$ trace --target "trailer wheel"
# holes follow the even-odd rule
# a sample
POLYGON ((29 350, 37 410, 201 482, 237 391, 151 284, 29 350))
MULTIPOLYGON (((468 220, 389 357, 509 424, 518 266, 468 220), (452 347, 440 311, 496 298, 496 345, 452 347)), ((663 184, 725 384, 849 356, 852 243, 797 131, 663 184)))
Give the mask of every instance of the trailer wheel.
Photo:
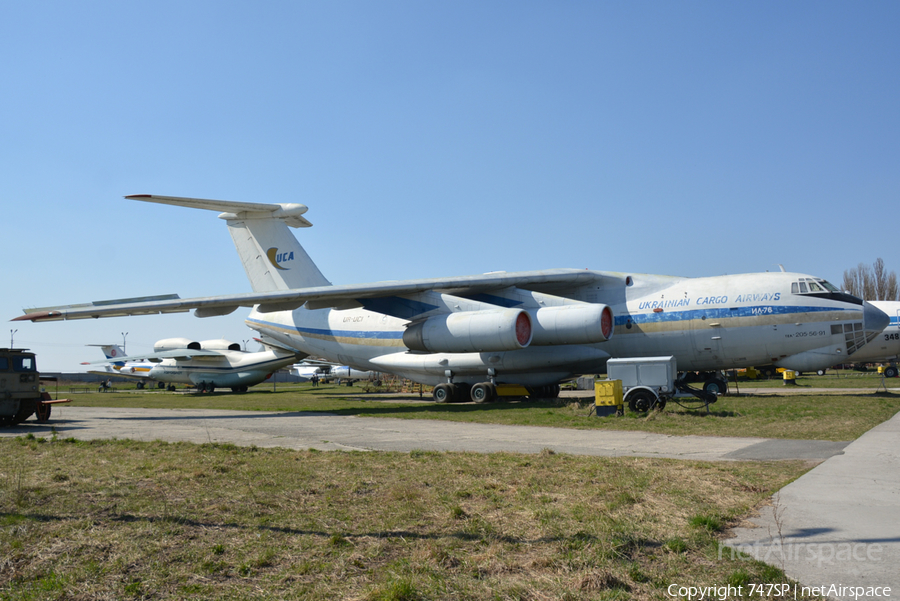
POLYGON ((718 395, 727 393, 727 382, 722 380, 718 378, 714 378, 709 380, 704 383, 703 388, 705 392, 718 395))
POLYGON ((631 394, 628 399, 629 408, 634 412, 638 413, 643 412, 647 412, 656 400, 650 392, 645 390, 638 390, 631 394))

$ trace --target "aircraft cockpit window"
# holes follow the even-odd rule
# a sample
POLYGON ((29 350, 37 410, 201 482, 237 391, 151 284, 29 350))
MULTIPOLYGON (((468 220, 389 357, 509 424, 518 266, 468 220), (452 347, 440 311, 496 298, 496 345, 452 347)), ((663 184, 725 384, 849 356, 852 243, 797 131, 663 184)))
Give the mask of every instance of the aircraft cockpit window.
POLYGON ((797 281, 792 283, 791 290, 792 294, 807 294, 818 297, 849 302, 856 304, 862 304, 861 300, 851 295, 842 292, 836 287, 825 280, 817 278, 801 278, 797 281))

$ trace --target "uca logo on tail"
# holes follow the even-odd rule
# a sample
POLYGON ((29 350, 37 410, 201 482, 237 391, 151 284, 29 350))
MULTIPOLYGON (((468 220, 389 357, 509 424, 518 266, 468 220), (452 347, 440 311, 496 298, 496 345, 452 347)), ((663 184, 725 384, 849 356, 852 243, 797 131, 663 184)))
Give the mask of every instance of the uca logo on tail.
POLYGON ((267 257, 274 267, 280 270, 286 270, 290 269, 280 265, 280 263, 292 260, 294 259, 294 255, 293 251, 287 252, 279 252, 277 247, 273 247, 267 250, 267 257))

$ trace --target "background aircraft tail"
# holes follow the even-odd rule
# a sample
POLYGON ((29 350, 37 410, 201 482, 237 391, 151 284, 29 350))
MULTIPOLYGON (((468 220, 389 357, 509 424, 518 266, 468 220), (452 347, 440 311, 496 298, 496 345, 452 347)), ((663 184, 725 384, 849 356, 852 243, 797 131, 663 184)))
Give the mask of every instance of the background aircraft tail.
POLYGON ((311 223, 301 216, 307 211, 306 205, 289 203, 249 203, 149 195, 133 195, 125 198, 157 203, 220 211, 219 217, 226 220, 233 241, 251 284, 253 291, 262 292, 331 285, 290 231, 289 227, 311 227, 311 223))
POLYGON ((109 359, 112 364, 122 367, 125 363, 126 354, 121 346, 113 344, 111 345, 103 345, 97 344, 88 346, 95 346, 99 347, 107 359, 109 359))

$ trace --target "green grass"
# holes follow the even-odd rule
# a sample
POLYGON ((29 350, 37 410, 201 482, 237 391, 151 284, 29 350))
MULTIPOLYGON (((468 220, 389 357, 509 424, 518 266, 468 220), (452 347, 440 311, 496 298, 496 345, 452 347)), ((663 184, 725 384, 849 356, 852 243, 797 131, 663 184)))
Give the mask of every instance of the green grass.
MULTIPOLYGON (((855 388, 878 389, 882 384, 882 376, 874 369, 866 371, 848 370, 828 370, 825 375, 806 374, 796 379, 799 391, 805 388, 825 388, 830 389, 855 388)), ((784 388, 784 381, 782 376, 779 374, 770 378, 762 378, 751 380, 740 377, 738 383, 739 388, 784 388)), ((900 388, 900 379, 894 378, 890 379, 884 378, 884 384, 889 388, 900 388)), ((730 386, 734 381, 730 379, 730 386)))
POLYGON ((536 455, 415 452, 411 453, 329 453, 205 445, 109 441, 83 442, 32 438, 0 439, 0 599, 328 599, 399 600, 422 599, 665 599, 667 586, 783 581, 784 575, 767 565, 717 552, 725 530, 809 467, 799 462, 708 463, 637 458, 596 458, 547 453, 536 455))
POLYGON ((342 386, 280 386, 274 393, 269 386, 257 387, 246 394, 217 393, 211 394, 187 394, 119 392, 72 395, 74 405, 91 406, 162 408, 194 408, 239 410, 328 412, 332 414, 410 419, 434 419, 464 422, 544 426, 566 428, 644 431, 677 435, 702 435, 831 440, 837 441, 852 440, 900 411, 900 394, 871 392, 835 394, 808 393, 803 391, 806 381, 820 379, 814 376, 802 379, 790 396, 761 393, 750 396, 724 396, 711 406, 709 415, 703 408, 686 408, 670 403, 663 412, 636 414, 627 411, 624 417, 589 417, 590 400, 575 401, 567 399, 505 402, 480 405, 470 404, 435 404, 426 396, 421 402, 417 395, 390 395, 366 394, 361 389, 342 386))

